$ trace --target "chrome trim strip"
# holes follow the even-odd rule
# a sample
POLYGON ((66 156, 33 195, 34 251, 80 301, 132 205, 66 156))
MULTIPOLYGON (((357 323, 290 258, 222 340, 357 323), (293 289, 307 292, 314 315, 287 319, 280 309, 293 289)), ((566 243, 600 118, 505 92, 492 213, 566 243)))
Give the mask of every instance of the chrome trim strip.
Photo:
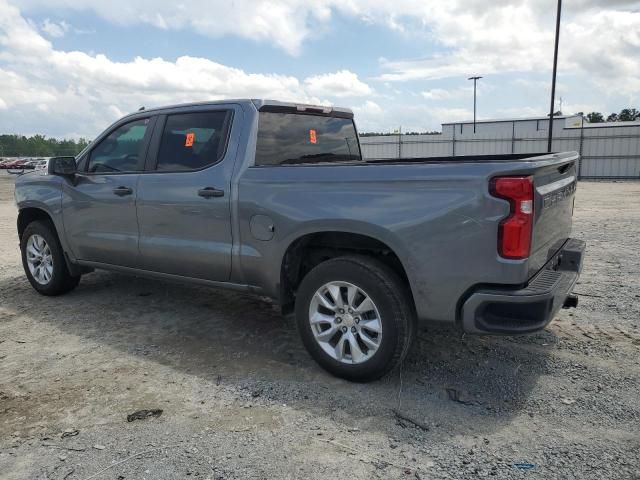
POLYGON ((565 178, 549 184, 538 187, 536 189, 540 195, 546 195, 550 193, 560 189, 576 181, 576 177, 574 175, 569 177, 565 178))

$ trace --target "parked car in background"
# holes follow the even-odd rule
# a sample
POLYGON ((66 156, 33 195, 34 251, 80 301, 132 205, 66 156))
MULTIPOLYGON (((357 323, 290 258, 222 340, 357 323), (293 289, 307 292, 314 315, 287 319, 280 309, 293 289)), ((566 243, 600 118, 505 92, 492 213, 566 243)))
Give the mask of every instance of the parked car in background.
POLYGON ((28 159, 17 159, 7 164, 6 169, 18 170, 19 169, 25 169, 25 165, 28 163, 28 159))
POLYGON ((20 160, 21 159, 13 158, 9 158, 0 162, 0 168, 5 169, 11 168, 10 167, 11 165, 20 160))
POLYGON ((48 164, 48 159, 44 158, 13 158, 9 159, 3 159, 0 163, 0 169, 30 170, 41 169, 46 169, 48 164))
POLYGON ((26 169, 32 170, 35 169, 36 165, 38 164, 37 160, 28 160, 23 164, 23 168, 26 169))
POLYGON ((37 159, 35 165, 35 169, 38 170, 46 169, 48 166, 48 159, 37 159))
POLYGON ((52 158, 47 171, 30 172, 16 179, 17 226, 25 273, 33 288, 44 295, 58 295, 76 288, 82 275, 95 268, 240 290, 274 298, 285 314, 295 314, 298 330, 309 353, 323 367, 337 376, 358 381, 376 379, 401 363, 416 336, 418 320, 435 320, 457 325, 464 333, 521 334, 544 329, 562 306, 575 306, 578 298, 571 294, 581 270, 585 242, 570 238, 578 156, 575 152, 374 160, 363 159, 351 110, 260 100, 237 100, 166 107, 134 113, 114 123, 77 157, 52 158))

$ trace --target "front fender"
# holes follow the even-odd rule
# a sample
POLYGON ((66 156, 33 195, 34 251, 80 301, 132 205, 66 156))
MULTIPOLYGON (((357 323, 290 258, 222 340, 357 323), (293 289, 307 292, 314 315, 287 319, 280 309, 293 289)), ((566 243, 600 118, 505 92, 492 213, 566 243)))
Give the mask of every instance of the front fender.
POLYGON ((17 179, 15 187, 15 200, 19 211, 18 216, 18 221, 27 209, 34 209, 42 211, 50 218, 53 223, 64 251, 68 253, 70 252, 65 234, 62 210, 62 196, 63 180, 59 177, 51 176, 34 172, 34 174, 24 176, 17 179))

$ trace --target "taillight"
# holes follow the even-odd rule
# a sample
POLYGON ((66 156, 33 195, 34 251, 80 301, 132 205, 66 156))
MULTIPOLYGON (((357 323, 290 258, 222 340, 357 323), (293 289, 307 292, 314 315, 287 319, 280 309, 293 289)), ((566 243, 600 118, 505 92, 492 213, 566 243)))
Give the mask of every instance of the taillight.
POLYGON ((497 177, 491 180, 490 191, 494 196, 508 200, 511 206, 510 215, 500 222, 498 235, 498 252, 502 257, 510 259, 520 259, 527 258, 530 254, 533 223, 533 202, 534 198, 533 187, 533 179, 530 175, 525 177, 497 177))

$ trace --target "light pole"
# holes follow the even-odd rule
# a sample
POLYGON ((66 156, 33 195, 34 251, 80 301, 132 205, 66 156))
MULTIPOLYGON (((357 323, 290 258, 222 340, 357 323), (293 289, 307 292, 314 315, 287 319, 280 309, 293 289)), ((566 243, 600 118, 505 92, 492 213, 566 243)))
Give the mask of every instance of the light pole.
POLYGON ((478 80, 484 77, 479 76, 476 76, 468 78, 468 80, 473 80, 474 84, 474 112, 473 127, 473 131, 475 135, 476 131, 476 88, 477 80, 478 80))
POLYGON ((560 26, 562 0, 558 0, 557 7, 556 27, 555 36, 554 57, 553 64, 552 83, 551 96, 549 120, 548 143, 547 151, 551 154, 552 148, 553 126, 554 115, 555 93, 556 84, 557 64, 559 42, 560 26))

